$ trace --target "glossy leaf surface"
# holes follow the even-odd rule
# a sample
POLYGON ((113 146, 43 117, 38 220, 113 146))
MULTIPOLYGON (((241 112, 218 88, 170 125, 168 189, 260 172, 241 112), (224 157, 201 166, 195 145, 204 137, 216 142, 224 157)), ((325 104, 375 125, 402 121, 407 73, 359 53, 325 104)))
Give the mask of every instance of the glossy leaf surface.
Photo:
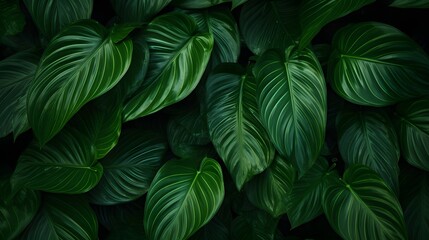
POLYGON ((150 188, 146 199, 144 221, 145 232, 148 239, 175 239, 179 240, 186 239, 209 221, 217 211, 223 201, 224 195, 224 190, 221 167, 215 160, 206 158, 199 162, 190 159, 174 160, 168 161, 158 172, 150 188))

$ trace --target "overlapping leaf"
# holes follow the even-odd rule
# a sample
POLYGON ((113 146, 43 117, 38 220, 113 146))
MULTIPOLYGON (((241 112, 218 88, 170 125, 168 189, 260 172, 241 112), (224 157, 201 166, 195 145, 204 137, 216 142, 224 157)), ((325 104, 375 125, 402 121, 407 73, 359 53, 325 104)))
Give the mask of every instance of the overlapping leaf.
POLYGON ((305 47, 309 45, 314 36, 328 23, 334 20, 342 17, 362 7, 375 1, 376 0, 302 0, 300 8, 300 14, 299 18, 302 30, 302 33, 299 44, 301 47, 305 47))
POLYGON ((29 129, 27 118, 25 102, 28 87, 33 79, 35 74, 40 57, 36 52, 31 50, 20 52, 5 59, 0 62, 0 137, 3 137, 7 135, 11 132, 13 132, 15 138, 21 133, 29 129))
POLYGON ((286 1, 282 0, 265 1, 255 0, 250 0, 244 4, 241 10, 239 24, 245 42, 247 46, 254 54, 259 55, 272 48, 277 48, 282 50, 294 44, 298 38, 300 33, 300 29, 299 24, 296 24, 299 14, 299 0, 293 0, 286 1))
POLYGON ((418 99, 420 100, 409 101, 399 104, 397 108, 398 118, 397 120, 398 124, 399 142, 401 147, 402 155, 409 164, 424 170, 429 171, 429 150, 428 146, 429 140, 429 99, 418 99))
POLYGON ((14 35, 22 31, 26 22, 24 14, 22 13, 20 9, 18 0, 2 0, 0 3, 0 37, 14 35))
POLYGON ((271 240, 275 238, 278 221, 278 219, 274 218, 269 214, 261 210, 255 210, 245 215, 241 215, 234 219, 231 225, 231 232, 230 239, 235 240, 271 240))
POLYGON ((407 234, 402 210, 398 200, 392 191, 379 176, 379 175, 366 166, 358 164, 349 167, 341 180, 331 175, 324 195, 323 202, 323 208, 329 222, 335 231, 344 239, 407 239, 407 234))
POLYGON ((31 240, 36 239, 76 239, 89 240, 98 238, 98 224, 96 216, 84 197, 81 195, 44 194, 43 197, 43 203, 40 210, 26 230, 21 239, 27 239, 31 240))
POLYGON ((18 192, 14 197, 8 199, 10 192, 7 190, 10 190, 10 186, 9 179, 2 179, 0 182, 0 238, 5 240, 14 239, 21 233, 30 222, 36 214, 38 209, 40 205, 40 197, 39 192, 27 189, 18 192))
POLYGON ((214 218, 202 228, 189 238, 189 240, 229 240, 229 228, 224 224, 226 223, 222 222, 220 218, 216 217, 214 217, 214 218))
POLYGON ((270 166, 262 173, 254 177, 246 186, 245 191, 250 202, 259 208, 264 210, 269 213, 274 217, 278 217, 287 212, 288 200, 290 194, 295 180, 295 170, 292 165, 282 158, 277 155, 270 166))
POLYGON ((400 155, 399 146, 395 130, 387 114, 380 111, 358 111, 348 110, 340 113, 337 117, 338 144, 341 155, 347 166, 358 163, 369 167, 380 175, 396 194, 398 192, 399 186, 398 182, 399 168, 398 163, 400 155))
POLYGON ((103 205, 109 205, 131 201, 141 196, 146 193, 154 177, 158 170, 162 165, 167 146, 166 142, 160 135, 153 132, 144 131, 136 129, 126 129, 122 134, 117 146, 101 161, 104 171, 103 176, 97 186, 89 192, 89 198, 92 203, 103 205))
POLYGON ((172 12, 158 17, 150 23, 144 33, 147 42, 149 46, 150 56, 148 72, 142 87, 139 90, 126 104, 124 108, 124 114, 126 122, 150 114, 179 101, 189 95, 198 83, 202 75, 209 60, 211 51, 213 47, 213 36, 207 32, 199 32, 198 27, 193 18, 182 13, 176 12, 172 12))
POLYGON ((35 142, 31 143, 29 147, 22 153, 18 161, 18 164, 12 176, 11 181, 14 192, 22 188, 26 188, 47 191, 45 192, 66 193, 73 194, 86 192, 93 188, 99 181, 103 173, 103 167, 95 161, 95 149, 87 136, 74 129, 64 129, 60 134, 42 148, 35 142))
POLYGON ((108 31, 101 25, 91 20, 83 20, 67 27, 51 41, 43 55, 34 80, 29 88, 27 100, 28 110, 28 120, 36 136, 42 145, 52 138, 84 104, 106 92, 118 83, 129 67, 131 59, 132 47, 132 40, 126 40, 116 44, 110 39, 108 31))
POLYGON ((394 7, 403 8, 429 8, 429 2, 426 0, 393 0, 391 4, 390 2, 390 6, 394 7))
POLYGON ((315 55, 309 49, 298 50, 293 45, 286 50, 281 52, 274 50, 270 50, 263 54, 258 60, 254 68, 254 72, 258 83, 256 94, 258 102, 261 121, 268 132, 272 141, 279 152, 294 164, 296 165, 301 177, 311 166, 316 160, 324 143, 327 111, 327 96, 325 82, 323 72, 319 63, 315 55))
POLYGON ((256 84, 255 79, 250 73, 246 73, 238 64, 221 65, 210 75, 206 86, 207 118, 210 135, 213 143, 219 155, 223 160, 231 175, 238 189, 239 189, 255 175, 265 170, 270 164, 274 156, 274 148, 270 142, 269 137, 261 123, 257 114, 256 91, 256 84))
POLYGON ((147 238, 151 240, 175 239, 180 240, 187 239, 195 232, 212 218, 222 203, 224 196, 224 188, 222 176, 222 171, 220 165, 213 159, 205 158, 201 161, 195 161, 190 159, 174 160, 168 161, 158 172, 150 188, 146 199, 144 221, 144 225, 147 238))
POLYGON ((232 0, 232 9, 234 9, 248 1, 249 0, 232 0))
POLYGON ((364 22, 350 25, 343 28, 336 33, 333 40, 333 47, 334 51, 331 57, 328 74, 332 82, 332 87, 340 96, 349 101, 357 104, 371 106, 385 106, 394 104, 398 102, 428 94, 429 94, 429 82, 426 80, 429 73, 429 58, 423 50, 407 36, 394 27, 382 23, 370 22, 364 22))
POLYGON ((29 12, 37 26, 43 35, 49 39, 56 35, 64 27, 78 20, 85 19, 89 19, 91 16, 93 5, 93 0, 60 0, 62 1, 54 0, 23 0, 29 12))
POLYGON ((195 9, 211 7, 225 2, 229 2, 232 0, 173 0, 173 5, 183 8, 195 9))
POLYGON ((112 5, 115 11, 120 18, 124 22, 129 22, 142 23, 148 21, 172 1, 170 0, 159 0, 155 1, 151 0, 111 0, 112 5))

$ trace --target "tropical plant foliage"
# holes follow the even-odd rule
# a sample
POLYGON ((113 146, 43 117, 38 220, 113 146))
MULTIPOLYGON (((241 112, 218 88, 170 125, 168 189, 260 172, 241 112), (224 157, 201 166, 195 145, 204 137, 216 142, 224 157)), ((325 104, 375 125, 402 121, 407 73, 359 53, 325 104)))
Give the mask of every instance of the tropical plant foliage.
POLYGON ((138 0, 0 0, 0 239, 82 239, 215 240, 356 239, 428 239, 429 229, 429 36, 418 16, 428 16, 428 0, 138 0), (394 18, 412 13, 414 22, 394 18))

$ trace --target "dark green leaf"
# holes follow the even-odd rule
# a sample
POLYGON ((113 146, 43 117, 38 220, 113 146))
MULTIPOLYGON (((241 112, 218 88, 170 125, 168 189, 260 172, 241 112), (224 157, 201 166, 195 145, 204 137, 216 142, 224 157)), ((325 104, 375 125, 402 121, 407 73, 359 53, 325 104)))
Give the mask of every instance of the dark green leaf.
POLYGON ((298 18, 299 0, 274 0, 270 1, 250 0, 244 4, 241 10, 239 25, 248 48, 256 55, 260 55, 270 48, 277 48, 282 50, 294 44, 300 33, 299 24, 295 24, 298 18))
POLYGON ((407 234, 403 214, 398 200, 388 185, 380 178, 378 174, 366 166, 358 164, 351 166, 346 170, 342 180, 330 175, 329 180, 323 199, 323 208, 329 222, 335 231, 344 239, 407 239, 407 234))
POLYGON ((223 160, 231 175, 238 189, 239 189, 255 175, 260 173, 268 167, 274 157, 274 148, 270 142, 269 137, 257 116, 256 89, 256 83, 255 79, 251 74, 247 74, 238 64, 225 64, 218 67, 208 78, 206 88, 207 96, 206 100, 207 104, 207 118, 210 135, 213 143, 219 155, 223 160))
POLYGON ((144 232, 142 228, 141 227, 137 227, 123 226, 122 228, 118 228, 111 231, 109 233, 107 240, 145 240, 144 232))
POLYGON ((429 171, 429 150, 428 146, 429 140, 429 99, 421 99, 413 101, 405 102, 398 105, 397 109, 398 117, 398 125, 399 141, 401 148, 402 155, 409 164, 424 170, 429 171))
POLYGON ((327 98, 326 87, 323 72, 319 63, 315 55, 309 49, 299 50, 293 45, 286 50, 281 52, 273 50, 268 51, 259 58, 254 68, 254 72, 258 83, 257 90, 257 96, 261 121, 267 130, 272 141, 281 155, 283 155, 295 165, 301 176, 310 168, 316 160, 323 145, 325 136, 327 105, 327 98))
POLYGON ((131 59, 132 47, 131 40, 123 41, 119 44, 114 44, 107 31, 103 26, 92 20, 84 20, 69 26, 52 40, 43 55, 34 80, 29 88, 27 101, 28 109, 28 120, 33 129, 36 136, 42 145, 52 138, 85 103, 105 93, 118 83, 129 67, 131 59))
POLYGON ((229 230, 225 224, 219 217, 214 217, 214 218, 198 231, 193 235, 188 239, 190 240, 229 240, 229 230))
POLYGON ((23 30, 25 23, 26 23, 24 14, 22 13, 20 9, 18 0, 0 0, 0 37, 12 35, 19 33, 23 30))
POLYGON ((31 50, 20 52, 5 59, 0 62, 0 137, 4 137, 13 131, 15 138, 23 132, 29 129, 27 118, 25 102, 28 87, 33 79, 36 71, 40 56, 31 50))
POLYGON ((85 19, 89 19, 91 16, 93 5, 93 0, 23 0, 33 20, 42 34, 49 39, 56 35, 62 29, 66 26, 78 20, 85 19))
POLYGON ((3 178, 0 182, 0 238, 5 240, 14 239, 21 233, 30 222, 36 214, 40 204, 40 197, 39 192, 31 190, 25 189, 19 191, 13 198, 5 200, 9 197, 10 191, 9 193, 10 186, 9 179, 3 180, 3 178))
POLYGON ((146 200, 144 222, 145 229, 148 239, 155 240, 173 239, 180 240, 186 239, 209 221, 215 214, 219 208, 224 198, 224 188, 222 176, 222 171, 220 165, 213 159, 206 158, 198 163, 192 159, 172 160, 166 163, 158 172, 153 181, 148 193, 146 200))
POLYGON ((332 87, 340 96, 349 101, 357 104, 371 106, 385 106, 416 97, 429 94, 429 81, 426 80, 429 73, 429 58, 423 50, 407 36, 394 27, 382 23, 370 22, 353 24, 340 29, 335 35, 333 41, 333 47, 334 51, 331 57, 328 74, 332 82, 332 87))
POLYGON ((306 173, 303 177, 294 182, 292 190, 287 200, 288 202, 287 216, 291 224, 291 228, 295 228, 314 219, 323 213, 322 205, 322 201, 327 181, 327 176, 331 175, 336 177, 338 176, 336 172, 330 171, 329 166, 326 160, 321 157, 306 173))
POLYGON ((347 110, 339 113, 337 120, 338 144, 341 155, 347 166, 354 164, 362 164, 367 166, 379 174, 395 193, 399 192, 398 178, 399 172, 398 162, 400 157, 399 146, 396 133, 388 115, 383 112, 347 110))
POLYGON ((264 210, 269 213, 274 217, 278 217, 286 213, 287 211, 288 198, 292 189, 293 184, 295 180, 295 170, 291 164, 290 164, 284 159, 278 156, 276 156, 270 166, 262 173, 254 177, 246 186, 245 191, 250 202, 259 208, 264 210))
POLYGON ((229 2, 232 0, 173 0, 173 5, 183 8, 194 9, 201 8, 205 8, 220 4, 225 2, 229 2))
POLYGON ((160 167, 162 166, 163 160, 167 147, 167 143, 159 134, 154 132, 144 131, 137 129, 128 129, 123 132, 117 145, 105 158, 100 161, 104 170, 103 176, 97 186, 89 192, 89 198, 92 203, 103 205, 109 205, 131 201, 141 196, 147 192, 152 180, 160 167))
POLYGON ((305 47, 309 45, 316 34, 318 34, 322 27, 334 20, 342 17, 347 15, 352 12, 357 10, 364 6, 376 1, 374 0, 303 0, 300 7, 300 17, 299 17, 302 30, 302 33, 299 45, 301 47, 305 47))
POLYGON ((249 0, 232 0, 232 9, 234 9, 238 7, 238 6, 243 4, 249 0))
POLYGON ((207 31, 213 34, 214 40, 214 44, 210 61, 208 68, 210 70, 217 66, 218 64, 228 62, 237 62, 240 51, 240 41, 239 30, 236 22, 233 16, 229 10, 207 10, 203 11, 192 11, 190 14, 195 20, 198 26, 201 31, 207 31))
POLYGON ((157 1, 151 0, 111 0, 112 5, 115 11, 118 15, 122 22, 141 23, 148 21, 172 1, 170 0, 155 0, 157 1))
POLYGON ((258 210, 253 211, 248 213, 249 214, 239 216, 233 220, 231 227, 231 240, 273 240, 276 234, 278 219, 273 218, 272 216, 264 211, 258 210))
POLYGON ((114 43, 118 43, 122 41, 127 38, 129 34, 137 28, 141 26, 139 25, 141 24, 133 23, 115 24, 111 27, 110 32, 110 37, 114 43))
POLYGON ((393 0, 393 2, 389 5, 393 7, 404 8, 429 8, 429 2, 426 0, 393 0))
POLYGON ((331 54, 332 50, 331 46, 328 44, 316 44, 311 47, 311 48, 314 53, 317 57, 321 65, 323 66, 328 64, 329 58, 331 54))
POLYGON ((93 208, 97 216, 97 218, 100 224, 110 231, 123 228, 126 226, 138 228, 143 229, 143 221, 142 217, 144 214, 144 199, 141 198, 134 201, 125 203, 112 205, 110 206, 94 205, 93 208))
POLYGON ((42 239, 76 239, 89 240, 98 238, 98 225, 97 218, 84 197, 80 195, 45 194, 43 197, 43 203, 40 210, 26 230, 22 238, 31 240, 42 239))
POLYGON ((211 51, 213 47, 213 38, 210 32, 198 32, 198 27, 193 19, 183 13, 173 12, 158 17, 150 23, 144 33, 143 33, 149 46, 150 55, 148 72, 143 84, 139 91, 126 104, 124 110, 125 120, 127 121, 148 115, 179 101, 188 96, 197 85, 202 75, 209 60, 211 51))
POLYGON ((99 181, 103 173, 103 167, 95 161, 95 149, 86 135, 81 133, 74 129, 65 129, 50 142, 42 148, 34 141, 21 155, 14 173, 12 176, 11 181, 14 191, 17 191, 22 188, 41 190, 48 192, 65 193, 73 194, 86 192, 93 188, 99 181))
POLYGON ((403 207, 405 220, 407 227, 409 239, 418 240, 425 240, 429 234, 429 173, 409 167, 405 167, 401 169, 400 180, 401 185, 400 189, 401 197, 401 203, 403 207))

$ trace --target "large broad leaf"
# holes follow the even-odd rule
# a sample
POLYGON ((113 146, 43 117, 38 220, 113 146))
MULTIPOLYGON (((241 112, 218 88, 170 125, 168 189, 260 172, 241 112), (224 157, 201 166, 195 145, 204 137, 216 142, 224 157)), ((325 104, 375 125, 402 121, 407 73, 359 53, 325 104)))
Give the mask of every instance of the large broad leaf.
POLYGON ((331 175, 335 177, 339 175, 335 171, 330 170, 328 163, 325 159, 321 158, 309 169, 303 177, 294 182, 291 192, 287 200, 288 204, 287 215, 291 224, 291 228, 295 228, 314 219, 323 213, 322 205, 322 201, 327 181, 327 176, 331 175))
POLYGON ((220 4, 225 2, 229 2, 232 0, 173 0, 173 5, 183 8, 195 9, 200 8, 205 8, 220 4))
POLYGON ((193 18, 182 13, 176 12, 172 12, 158 17, 150 23, 144 33, 147 42, 149 46, 150 56, 148 72, 145 80, 139 91, 126 104, 124 108, 125 121, 129 121, 150 114, 179 101, 188 96, 197 85, 202 75, 209 60, 211 51, 213 47, 213 38, 211 33, 207 32, 199 32, 198 27, 193 18))
POLYGON ((250 0, 244 4, 241 10, 239 23, 243 36, 248 48, 256 55, 260 55, 270 48, 277 48, 282 50, 293 44, 297 40, 300 33, 299 24, 296 23, 299 14, 299 0, 272 0, 268 1, 250 0))
POLYGON ((323 208, 329 222, 335 231, 344 239, 407 239, 407 234, 403 214, 398 200, 388 185, 380 178, 378 174, 366 166, 358 164, 351 166, 346 170, 342 179, 330 176, 329 181, 323 199, 323 208))
POLYGON ((234 219, 231 225, 231 234, 230 239, 235 240, 274 240, 278 223, 278 219, 274 218, 269 214, 261 210, 256 210, 243 215, 241 215, 234 219))
POLYGON ((214 216, 221 204, 224 197, 224 189, 221 166, 214 160, 209 158, 205 158, 201 161, 195 161, 190 159, 172 160, 166 163, 158 172, 150 188, 146 199, 144 221, 144 226, 147 238, 151 240, 175 239, 180 240, 187 239, 214 216))
POLYGON ((213 34, 214 40, 214 45, 209 65, 208 67, 210 70, 217 66, 218 64, 228 62, 237 62, 240 51, 240 39, 238 27, 233 16, 229 10, 207 10, 203 11, 192 11, 190 14, 195 20, 201 31, 207 31, 213 34))
POLYGON ((29 125, 27 119, 25 101, 29 84, 33 80, 37 67, 40 58, 39 55, 32 51, 23 51, 9 57, 1 61, 0 62, 0 137, 3 137, 7 135, 11 132, 13 132, 15 138, 21 133, 29 129, 29 125))
POLYGON ((129 67, 131 59, 132 47, 131 39, 115 44, 109 36, 109 32, 101 25, 91 20, 83 20, 67 27, 51 41, 43 55, 34 80, 29 88, 27 101, 28 109, 28 120, 33 129, 36 136, 42 145, 52 138, 84 104, 106 92, 118 83, 129 67))
POLYGON ((3 178, 0 182, 0 238, 5 240, 14 239, 21 233, 30 222, 36 214, 40 204, 40 194, 36 191, 25 189, 19 192, 12 198, 5 200, 9 197, 10 191, 9 193, 10 186, 9 179, 3 180, 3 178))
POLYGON ((429 8, 429 2, 426 0, 393 0, 393 2, 389 5, 393 7, 404 8, 429 8))
POLYGON ((341 155, 347 166, 359 163, 369 167, 380 175, 396 194, 399 188, 398 182, 399 168, 398 163, 400 155, 399 146, 396 133, 388 115, 382 112, 368 111, 361 111, 347 110, 340 113, 337 117, 338 144, 341 155))
POLYGON ((207 118, 210 135, 213 143, 218 153, 225 163, 238 189, 239 189, 255 175, 265 170, 270 164, 274 156, 274 148, 270 142, 269 137, 257 116, 256 89, 256 84, 255 79, 250 73, 246 73, 238 64, 221 65, 208 77, 206 88, 207 118))
POLYGON ((272 141, 280 153, 297 166, 300 176, 314 164, 324 143, 327 109, 327 98, 326 87, 323 72, 316 56, 309 49, 299 50, 293 46, 283 51, 269 50, 259 58, 254 68, 255 77, 258 81, 257 92, 257 96, 261 120, 268 132, 272 141))
POLYGON ((91 16, 93 5, 93 0, 23 0, 28 10, 31 15, 33 20, 43 35, 49 39, 58 33, 59 33, 62 28, 78 20, 83 19, 89 19, 91 16))
POLYGON ((421 99, 419 100, 405 102, 398 105, 397 110, 397 117, 399 137, 399 141, 401 148, 401 153, 407 162, 414 166, 424 170, 429 171, 429 150, 428 146, 429 140, 429 99, 421 99))
POLYGON ((282 158, 278 156, 276 157, 268 168, 261 174, 254 177, 246 186, 245 191, 250 202, 259 208, 264 210, 269 213, 274 217, 278 217, 287 212, 288 198, 291 192, 293 184, 295 180, 295 170, 292 165, 282 158))
POLYGON ((299 18, 302 30, 302 33, 299 44, 302 48, 308 46, 313 38, 325 25, 334 20, 342 17, 347 15, 352 12, 362 7, 376 1, 374 0, 302 0, 300 8, 300 16, 299 18))
POLYGON ((133 129, 126 129, 121 136, 117 146, 101 161, 104 171, 103 176, 97 186, 89 192, 89 198, 92 203, 104 205, 110 205, 134 200, 146 193, 156 173, 163 163, 163 158, 167 148, 167 142, 157 133, 133 129))
POLYGON ((14 35, 22 31, 26 22, 24 14, 21 11, 19 5, 19 0, 0 0, 0 37, 11 35, 14 35))
POLYGON ((172 1, 170 0, 155 0, 157 1, 149 0, 111 0, 112 5, 115 11, 123 22, 131 22, 142 23, 148 21, 172 1))
POLYGON ((84 197, 80 195, 45 194, 43 197, 43 203, 38 213, 26 230, 21 239, 27 239, 31 240, 40 239, 76 239, 89 240, 98 238, 98 224, 96 216, 84 197))
POLYGON ((426 80, 429 73, 429 58, 425 52, 407 36, 394 27, 382 23, 370 22, 352 24, 341 29, 335 34, 332 45, 334 50, 331 56, 328 74, 332 82, 332 87, 340 96, 349 101, 360 105, 377 106, 385 106, 389 105, 412 98, 421 96, 429 93, 429 81, 426 80))
POLYGON ((426 239, 429 234, 429 173, 409 167, 401 168, 400 181, 401 184, 400 189, 401 203, 403 207, 405 220, 407 227, 409 239, 422 240, 426 239))
POLYGON ((24 187, 31 189, 42 190, 47 192, 66 193, 73 194, 86 192, 93 188, 99 181, 103 173, 103 169, 101 165, 95 161, 95 151, 94 147, 87 136, 74 129, 65 129, 48 144, 41 148, 35 141, 21 154, 15 171, 12 176, 11 181, 14 191, 16 191, 24 187))

